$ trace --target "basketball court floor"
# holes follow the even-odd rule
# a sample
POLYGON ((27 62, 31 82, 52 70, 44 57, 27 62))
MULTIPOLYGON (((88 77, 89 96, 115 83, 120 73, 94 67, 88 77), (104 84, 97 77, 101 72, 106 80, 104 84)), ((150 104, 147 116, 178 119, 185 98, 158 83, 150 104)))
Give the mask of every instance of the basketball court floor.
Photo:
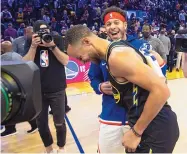
MULTIPOLYGON (((97 143, 99 127, 98 116, 101 111, 101 96, 96 95, 92 90, 88 83, 76 83, 68 85, 67 91, 68 95, 68 103, 72 110, 68 113, 66 118, 67 122, 67 134, 66 153, 97 153, 97 143)), ((187 153, 187 79, 182 78, 182 72, 173 72, 172 74, 168 74, 169 79, 168 84, 171 92, 171 96, 168 102, 176 113, 178 117, 178 119, 180 130, 180 137, 174 150, 174 153, 187 153)), ((31 134, 27 134, 26 131, 31 128, 27 122, 18 124, 16 127, 19 134, 5 138, 1 138, 1 153, 40 153, 44 152, 43 144, 41 140, 38 132, 31 134)), ((56 143, 55 129, 54 127, 53 120, 51 115, 49 115, 49 123, 52 134, 54 138, 54 142, 56 143)))

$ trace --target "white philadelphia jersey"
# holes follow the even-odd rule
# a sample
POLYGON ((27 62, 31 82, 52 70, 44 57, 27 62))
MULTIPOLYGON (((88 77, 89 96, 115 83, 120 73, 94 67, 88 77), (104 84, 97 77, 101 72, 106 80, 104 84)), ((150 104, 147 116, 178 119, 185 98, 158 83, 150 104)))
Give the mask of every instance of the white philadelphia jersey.
POLYGON ((143 54, 146 59, 148 64, 155 72, 155 73, 159 75, 159 77, 165 77, 164 74, 163 74, 161 69, 158 63, 158 62, 153 54, 150 53, 151 49, 152 51, 152 46, 150 44, 146 43, 145 43, 140 47, 139 51, 143 54))

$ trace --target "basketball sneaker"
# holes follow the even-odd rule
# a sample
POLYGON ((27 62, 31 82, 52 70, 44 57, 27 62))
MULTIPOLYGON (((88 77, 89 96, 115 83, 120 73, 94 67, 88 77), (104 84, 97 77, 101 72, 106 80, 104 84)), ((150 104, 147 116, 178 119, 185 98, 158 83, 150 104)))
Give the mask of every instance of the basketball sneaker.
POLYGON ((1 133, 1 137, 6 137, 10 136, 18 134, 17 133, 17 131, 16 130, 10 131, 5 129, 5 131, 1 133))
POLYGON ((38 132, 38 128, 36 127, 32 128, 30 128, 32 129, 27 131, 28 134, 32 134, 36 132, 37 130, 38 132))
POLYGON ((66 153, 66 150, 64 149, 58 149, 57 152, 58 154, 62 153, 66 153))

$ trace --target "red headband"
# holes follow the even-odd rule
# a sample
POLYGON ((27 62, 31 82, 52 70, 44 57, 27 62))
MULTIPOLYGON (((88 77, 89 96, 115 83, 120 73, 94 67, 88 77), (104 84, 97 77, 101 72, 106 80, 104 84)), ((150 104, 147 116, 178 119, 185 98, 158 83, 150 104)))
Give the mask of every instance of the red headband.
POLYGON ((106 14, 104 18, 104 23, 105 25, 107 21, 111 19, 118 19, 122 21, 123 22, 127 21, 126 20, 124 16, 117 12, 111 12, 107 14, 106 14))

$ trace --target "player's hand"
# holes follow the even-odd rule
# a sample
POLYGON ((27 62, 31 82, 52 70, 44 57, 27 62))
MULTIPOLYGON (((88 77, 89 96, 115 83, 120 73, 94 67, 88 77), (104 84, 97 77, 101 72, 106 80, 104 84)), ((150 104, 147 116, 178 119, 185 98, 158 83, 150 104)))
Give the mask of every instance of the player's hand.
POLYGON ((39 38, 38 34, 33 34, 32 37, 32 42, 31 46, 37 48, 38 46, 41 42, 40 37, 39 38))
POLYGON ((130 130, 128 131, 124 134, 122 144, 125 148, 126 152, 135 152, 137 147, 139 146, 141 139, 141 137, 137 137, 132 131, 133 130, 130 130))
POLYGON ((100 86, 101 91, 106 94, 109 95, 113 95, 112 91, 112 87, 110 83, 111 82, 103 82, 100 86))

